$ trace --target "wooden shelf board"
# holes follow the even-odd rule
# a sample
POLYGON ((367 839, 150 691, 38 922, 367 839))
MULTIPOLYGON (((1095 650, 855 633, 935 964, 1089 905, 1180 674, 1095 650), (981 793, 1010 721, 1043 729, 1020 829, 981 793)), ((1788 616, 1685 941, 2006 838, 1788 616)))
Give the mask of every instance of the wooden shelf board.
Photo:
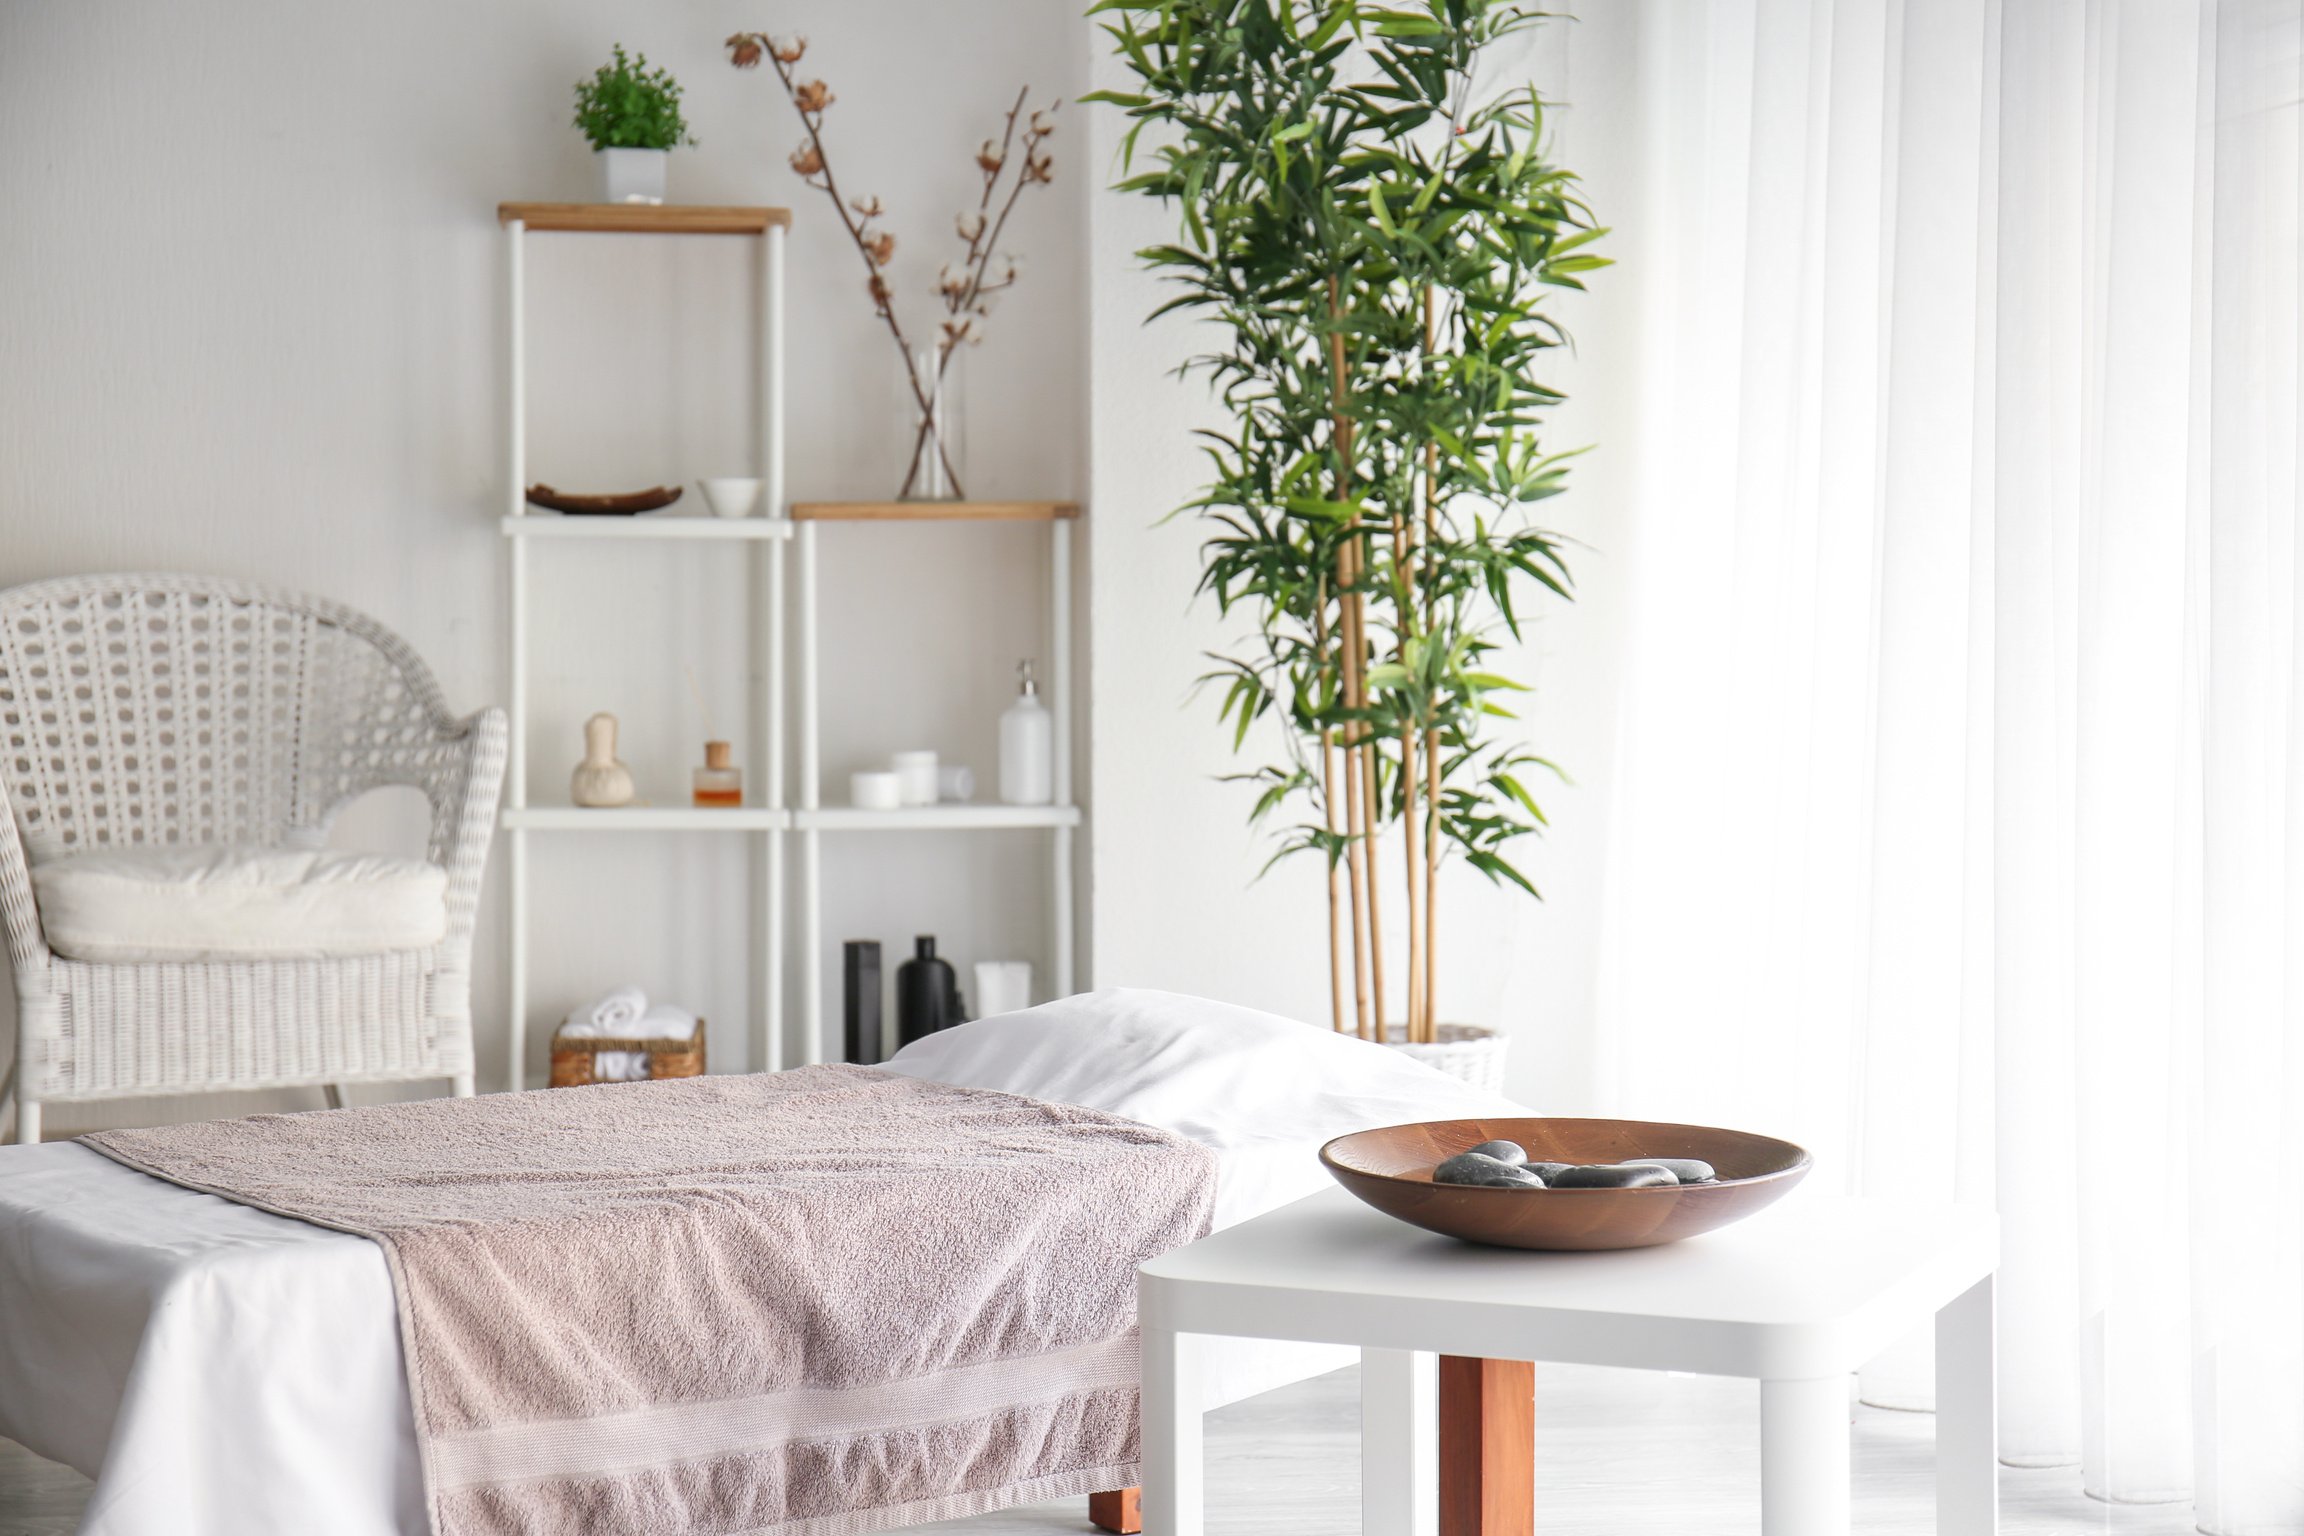
POLYGON ((963 502, 909 501, 827 501, 793 503, 790 516, 796 521, 926 521, 949 520, 1014 521, 1049 521, 1075 519, 1079 514, 1078 504, 1059 501, 989 501, 963 502))
POLYGON ((769 227, 790 227, 791 211, 785 208, 760 206, 522 202, 499 203, 499 224, 521 221, 529 231, 676 234, 763 234, 769 227))

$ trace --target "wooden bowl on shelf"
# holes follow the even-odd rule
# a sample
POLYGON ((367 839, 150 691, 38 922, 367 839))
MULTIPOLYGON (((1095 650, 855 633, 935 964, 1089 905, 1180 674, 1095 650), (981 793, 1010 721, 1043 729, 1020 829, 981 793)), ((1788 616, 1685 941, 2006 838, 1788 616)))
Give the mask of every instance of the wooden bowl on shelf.
POLYGON ((1336 1180, 1366 1204, 1396 1219, 1472 1243, 1537 1250, 1611 1250, 1666 1244, 1734 1222, 1771 1204, 1797 1185, 1811 1166, 1807 1152, 1790 1142, 1746 1132, 1683 1124, 1610 1119, 1482 1118, 1430 1122, 1382 1128, 1340 1136, 1321 1147, 1320 1160, 1336 1180), (1641 1158, 1693 1158, 1712 1164, 1719 1179, 1703 1185, 1624 1188, 1504 1188, 1435 1184, 1431 1175, 1438 1162, 1494 1139, 1522 1145, 1531 1162, 1612 1163, 1641 1158))
POLYGON ((580 495, 563 492, 540 482, 528 487, 524 497, 530 504, 567 515, 630 516, 659 510, 681 500, 682 488, 659 486, 638 492, 606 495, 580 495))

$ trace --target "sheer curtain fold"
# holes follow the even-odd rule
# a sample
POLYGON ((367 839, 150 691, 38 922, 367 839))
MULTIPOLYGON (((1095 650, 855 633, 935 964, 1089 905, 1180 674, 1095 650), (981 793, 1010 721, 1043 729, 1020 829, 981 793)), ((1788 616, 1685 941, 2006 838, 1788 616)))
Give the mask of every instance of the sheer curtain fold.
MULTIPOLYGON (((2107 1501, 2192 1501, 2201 1528, 2227 1536, 2304 1533, 2304 1196, 2288 1172, 2304 1142, 2304 668, 2298 667, 2299 282, 2304 0, 1718 0, 1638 12, 1644 188, 1616 252, 1641 290, 1652 384, 1606 441, 1647 465, 1619 539, 1634 576, 1602 997, 1620 1108, 1762 1125, 1805 1139, 1848 1185, 1994 1200, 2003 1214, 2003 1457, 2076 1468, 2075 1487, 2107 1501)), ((1925 1355, 1887 1357, 1863 1382, 1874 1401, 1925 1404, 1925 1355)))

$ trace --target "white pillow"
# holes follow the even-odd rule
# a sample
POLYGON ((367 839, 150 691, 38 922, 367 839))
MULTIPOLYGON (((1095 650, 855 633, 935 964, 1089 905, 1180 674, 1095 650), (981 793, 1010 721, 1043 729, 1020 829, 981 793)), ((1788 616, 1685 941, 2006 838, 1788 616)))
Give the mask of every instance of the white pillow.
POLYGON ((1155 990, 1107 989, 941 1031, 898 1051, 886 1069, 922 1078, 1100 1109, 1199 1140, 1223 1154, 1215 1225, 1226 1226, 1315 1192, 1331 1183, 1315 1156, 1321 1143, 1351 1131, 1427 1120, 1529 1114, 1524 1108, 1373 1043, 1243 1007, 1155 990))
POLYGON ((100 964, 322 958, 428 948, 446 933, 445 871, 428 863, 376 854, 231 845, 144 844, 96 849, 47 859, 32 867, 37 907, 48 943, 59 955, 100 964))

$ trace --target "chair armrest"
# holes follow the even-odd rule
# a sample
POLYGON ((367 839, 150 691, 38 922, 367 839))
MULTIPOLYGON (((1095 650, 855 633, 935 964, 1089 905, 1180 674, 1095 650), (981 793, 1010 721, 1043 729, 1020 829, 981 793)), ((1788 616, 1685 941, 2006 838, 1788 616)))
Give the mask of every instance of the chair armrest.
POLYGON ((46 943, 36 905, 28 858, 5 786, 0 786, 0 927, 4 927, 7 954, 15 974, 19 996, 34 988, 46 988, 47 971, 53 957, 46 943))
POLYGON ((426 709, 417 729, 397 731, 387 743, 364 743, 320 771, 325 788, 311 798, 326 809, 313 820, 309 835, 319 840, 343 803, 375 789, 394 785, 412 787, 424 794, 430 811, 425 858, 447 872, 448 947, 468 946, 474 926, 481 879, 506 763, 508 736, 507 716, 501 708, 490 707, 458 720, 426 709))
POLYGON ((497 808, 507 761, 508 721, 503 708, 490 706, 443 729, 438 744, 452 749, 435 763, 423 786, 432 807, 432 830, 427 857, 448 872, 447 902, 450 944, 468 946, 474 927, 487 851, 495 829, 497 808))

